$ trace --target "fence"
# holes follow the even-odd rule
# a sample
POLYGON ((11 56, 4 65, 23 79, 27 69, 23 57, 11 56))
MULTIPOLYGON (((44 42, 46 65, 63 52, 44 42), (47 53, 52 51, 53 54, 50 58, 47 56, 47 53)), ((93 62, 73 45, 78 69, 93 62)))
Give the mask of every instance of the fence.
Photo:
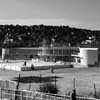
MULTIPOLYGON (((15 91, 17 90, 8 89, 0 88, 0 100, 5 100, 3 99, 10 100, 71 100, 71 96, 67 96, 63 95, 63 96, 51 94, 38 92, 36 91, 31 91, 23 90, 19 90, 15 91)), ((100 99, 90 98, 86 97, 82 97, 78 96, 76 97, 77 99, 75 100, 100 100, 100 99)))
POLYGON ((16 87, 16 85, 17 83, 13 81, 7 80, 0 80, 0 88, 4 88, 15 89, 16 87))
MULTIPOLYGON (((11 81, 7 80, 3 81, 4 80, 0 80, 0 100, 5 100, 3 99, 10 100, 71 100, 71 94, 70 96, 68 95, 64 96, 66 95, 56 95, 47 93, 43 93, 36 91, 21 90, 16 90, 16 84, 17 86, 16 82, 11 81)), ((91 98, 87 97, 80 96, 76 96, 77 99, 75 100, 100 100, 100 99, 91 98)))
POLYGON ((22 90, 24 91, 17 90, 19 91, 8 89, 2 89, 1 87, 0 92, 0 96, 1 100, 3 99, 14 100, 69 100, 70 98, 71 97, 63 96, 53 95, 42 93, 36 91, 32 92, 34 91, 28 91, 22 90))

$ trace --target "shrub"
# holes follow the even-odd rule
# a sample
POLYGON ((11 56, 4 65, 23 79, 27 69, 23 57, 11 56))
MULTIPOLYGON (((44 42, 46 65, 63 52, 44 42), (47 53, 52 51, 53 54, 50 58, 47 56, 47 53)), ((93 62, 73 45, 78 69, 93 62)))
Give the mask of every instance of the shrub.
POLYGON ((49 93, 56 94, 59 92, 57 85, 55 88, 55 85, 51 83, 44 83, 43 85, 39 87, 39 92, 49 93))
POLYGON ((88 96, 90 97, 94 97, 95 98, 100 99, 100 91, 97 91, 95 95, 93 92, 90 92, 88 96))
POLYGON ((100 99, 100 91, 97 91, 95 96, 94 97, 98 99, 100 99))

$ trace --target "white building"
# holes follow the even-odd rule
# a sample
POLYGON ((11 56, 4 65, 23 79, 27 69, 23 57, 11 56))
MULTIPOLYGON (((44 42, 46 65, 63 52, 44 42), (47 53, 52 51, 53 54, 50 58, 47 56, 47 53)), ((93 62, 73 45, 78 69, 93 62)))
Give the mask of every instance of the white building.
POLYGON ((82 67, 94 66, 98 64, 98 48, 88 48, 72 47, 41 47, 37 48, 8 48, 10 49, 6 48, 3 48, 2 51, 2 57, 3 61, 5 59, 17 59, 15 60, 19 59, 23 60, 24 59, 29 59, 32 54, 34 59, 36 56, 37 58, 47 62, 59 62, 57 61, 67 62, 65 63, 70 62, 72 64, 77 64, 76 66, 75 66, 76 68, 78 64, 79 65, 78 67, 81 67, 84 66, 82 67), (27 56, 27 58, 24 57, 27 56))
POLYGON ((80 51, 78 55, 80 58, 80 63, 81 65, 92 66, 98 64, 98 48, 79 48, 80 51))

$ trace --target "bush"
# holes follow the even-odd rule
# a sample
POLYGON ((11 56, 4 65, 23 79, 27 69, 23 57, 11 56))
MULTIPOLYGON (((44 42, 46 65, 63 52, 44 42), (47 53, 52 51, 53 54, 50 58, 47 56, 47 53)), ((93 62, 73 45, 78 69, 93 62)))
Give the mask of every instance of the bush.
POLYGON ((100 99, 100 91, 97 91, 95 95, 93 92, 90 92, 88 96, 90 97, 94 97, 95 98, 100 99))
POLYGON ((43 85, 39 87, 39 92, 49 93, 56 94, 59 92, 57 85, 55 88, 55 85, 50 83, 44 83, 43 85))
POLYGON ((95 96, 94 97, 98 99, 100 99, 100 91, 97 91, 95 96))

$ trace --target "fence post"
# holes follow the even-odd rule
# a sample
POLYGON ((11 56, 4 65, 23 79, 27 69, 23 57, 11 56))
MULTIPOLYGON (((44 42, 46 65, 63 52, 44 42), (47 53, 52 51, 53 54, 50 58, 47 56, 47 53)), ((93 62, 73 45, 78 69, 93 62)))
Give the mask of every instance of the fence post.
POLYGON ((73 89, 72 96, 72 100, 76 100, 76 89, 73 89))
POLYGON ((42 78, 42 74, 40 74, 40 80, 39 78, 40 83, 40 87, 41 89, 42 78))
POLYGON ((72 92, 71 98, 73 99, 71 100, 76 100, 76 92, 75 81, 75 77, 73 80, 73 88, 74 88, 72 92))
POLYGON ((2 88, 0 88, 1 94, 0 93, 1 97, 1 100, 2 100, 2 88))
POLYGON ((20 79, 20 75, 19 73, 18 81, 15 92, 15 100, 18 100, 18 97, 19 93, 18 92, 20 79))
POLYGON ((94 97, 96 98, 97 97, 96 92, 96 86, 94 82, 94 97))
POLYGON ((21 91, 21 100, 23 100, 23 91, 21 91))
POLYGON ((73 87, 75 90, 76 82, 75 84, 76 81, 74 77, 73 82, 73 87))
POLYGON ((56 80, 57 82, 56 78, 56 74, 55 77, 55 90, 56 88, 56 80))

